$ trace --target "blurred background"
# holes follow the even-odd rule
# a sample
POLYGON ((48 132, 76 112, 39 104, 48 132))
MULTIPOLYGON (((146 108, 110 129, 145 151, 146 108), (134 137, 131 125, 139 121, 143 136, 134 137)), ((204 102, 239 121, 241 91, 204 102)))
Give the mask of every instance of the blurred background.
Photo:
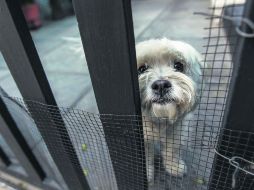
MULTIPOLYGON (((81 45, 77 22, 72 5, 72 0, 20 0, 22 7, 25 16, 38 52, 55 97, 59 106, 64 106, 83 109, 90 112, 98 112, 84 53, 81 45)), ((135 37, 136 43, 148 39, 166 37, 187 42, 194 46, 198 50, 202 52, 204 43, 203 39, 206 35, 204 27, 208 26, 208 21, 201 16, 192 15, 194 11, 208 12, 212 2, 212 0, 132 0, 132 7, 135 37)), ((0 86, 7 92, 9 96, 17 97, 21 97, 19 92, 4 60, 0 52, 0 86)))

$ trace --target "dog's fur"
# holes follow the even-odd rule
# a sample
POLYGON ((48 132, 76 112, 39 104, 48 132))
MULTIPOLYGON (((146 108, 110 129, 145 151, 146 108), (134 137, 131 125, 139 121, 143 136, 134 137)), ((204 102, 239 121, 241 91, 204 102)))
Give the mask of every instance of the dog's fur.
MULTIPOLYGON (((187 171, 186 163, 181 158, 180 146, 187 140, 190 130, 188 124, 192 116, 192 112, 198 102, 200 97, 202 82, 201 65, 201 55, 191 46, 183 42, 171 40, 164 38, 162 39, 153 39, 138 43, 136 47, 137 61, 138 70, 142 65, 147 65, 148 69, 143 73, 139 74, 139 83, 141 98, 143 116, 149 116, 143 120, 147 169, 148 178, 149 182, 153 182, 154 176, 154 158, 156 149, 156 145, 160 144, 160 153, 163 159, 163 165, 167 172, 173 176, 180 177, 184 175, 187 171), (166 100, 164 103, 156 103, 157 97, 154 93, 151 87, 156 80, 168 80, 172 85, 165 97, 159 97, 166 100), (174 62, 180 62, 183 64, 184 68, 183 72, 179 72, 174 69, 174 62)), ((74 42, 75 46, 74 48, 76 52, 82 52, 82 45, 80 40, 72 39, 66 39, 69 41, 74 42)))
POLYGON ((165 38, 161 39, 153 39, 146 41, 137 44, 136 48, 137 56, 137 63, 138 69, 145 65, 146 69, 143 73, 139 73, 139 82, 142 106, 142 112, 143 116, 149 116, 144 118, 144 127, 147 170, 148 178, 149 182, 152 182, 154 177, 154 165, 155 143, 160 143, 160 153, 163 159, 163 165, 167 172, 174 176, 181 177, 188 171, 185 162, 181 159, 180 145, 185 141, 188 135, 182 134, 188 132, 188 121, 192 111, 197 103, 200 96, 201 88, 201 78, 200 55, 193 47, 183 42, 170 40, 165 38), (171 87, 163 97, 155 93, 151 86, 156 80, 166 80, 171 83, 171 87), (174 68, 176 62, 183 64, 183 70, 181 73, 174 68), (164 120, 157 118, 165 118, 164 120))

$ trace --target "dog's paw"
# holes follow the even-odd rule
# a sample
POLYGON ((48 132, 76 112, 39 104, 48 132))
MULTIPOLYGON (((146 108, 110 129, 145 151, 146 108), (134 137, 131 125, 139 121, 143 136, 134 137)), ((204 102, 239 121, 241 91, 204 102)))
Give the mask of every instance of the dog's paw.
POLYGON ((172 162, 170 163, 168 162, 165 169, 166 169, 167 172, 171 175, 175 177, 183 177, 186 173, 187 175, 187 167, 184 161, 180 159, 181 160, 179 160, 176 162, 172 162))

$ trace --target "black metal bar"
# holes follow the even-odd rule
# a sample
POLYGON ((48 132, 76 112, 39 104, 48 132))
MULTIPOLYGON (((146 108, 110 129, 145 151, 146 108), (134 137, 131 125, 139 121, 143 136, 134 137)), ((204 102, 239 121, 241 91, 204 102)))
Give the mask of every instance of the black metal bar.
MULTIPOLYGON (((4 58, 16 83, 24 99, 37 101, 51 105, 56 105, 56 103, 45 74, 35 47, 28 29, 26 25, 25 20, 17 0, 0 0, 0 29, 0 48, 4 58)), ((84 175, 77 156, 64 123, 59 112, 55 111, 52 114, 49 110, 45 113, 40 113, 28 104, 29 111, 32 113, 33 118, 39 129, 52 157, 55 162, 69 189, 79 190, 84 189, 90 189, 84 175), (37 122, 40 115, 44 115, 44 120, 47 125, 37 122)))
POLYGON ((2 147, 0 145, 0 158, 2 162, 3 162, 5 166, 9 166, 11 163, 11 162, 7 155, 4 151, 2 147))
POLYGON ((22 134, 19 130, 16 124, 3 101, 1 97, 0 100, 0 131, 8 145, 9 145, 11 149, 14 153, 17 158, 28 174, 31 179, 39 184, 43 181, 45 177, 45 173, 39 163, 36 159, 34 155, 22 134))
MULTIPOLYGON (((254 153, 254 134, 253 136, 254 128, 254 89, 252 88, 254 85, 254 77, 253 72, 254 66, 253 62, 254 60, 254 38, 245 38, 239 36, 239 40, 235 49, 237 50, 233 56, 234 67, 225 111, 222 126, 223 128, 220 137, 217 149, 219 153, 229 158, 235 156, 239 156, 251 161, 253 161, 254 153)), ((236 168, 229 164, 228 160, 218 155, 215 158, 213 169, 213 175, 211 176, 209 190, 221 189, 220 190, 233 188, 232 183, 232 176, 236 168)), ((253 183, 249 183, 254 178, 248 179, 248 175, 245 173, 242 177, 238 173, 235 177, 236 183, 234 189, 253 189, 253 183)), ((248 0, 245 5, 244 16, 254 22, 254 0, 248 0)), ((246 26, 242 26, 242 30, 249 33, 249 28, 246 26)), ((246 166, 241 165, 240 167, 244 167, 246 166)))
MULTIPOLYGON (((85 1, 74 0, 73 2, 78 22, 87 62, 100 114, 135 115, 141 116, 140 103, 135 50, 133 28, 131 6, 130 0, 119 0, 103 1, 99 0, 85 1)), ((106 139, 113 165, 118 187, 119 190, 126 189, 139 190, 147 189, 147 185, 144 146, 143 132, 142 125, 138 125, 138 122, 134 123, 130 118, 125 120, 123 125, 128 126, 133 126, 128 128, 119 125, 116 132, 114 126, 108 126, 103 118, 101 118, 103 125, 106 139)))

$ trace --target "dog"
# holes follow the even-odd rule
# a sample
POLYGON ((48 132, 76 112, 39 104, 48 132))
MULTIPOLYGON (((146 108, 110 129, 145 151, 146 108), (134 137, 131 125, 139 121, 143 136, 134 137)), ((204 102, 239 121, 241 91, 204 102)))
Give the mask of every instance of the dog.
POLYGON ((190 45, 184 42, 171 40, 166 38, 160 39, 152 39, 138 43, 136 48, 138 76, 142 109, 142 114, 145 118, 143 122, 145 144, 146 162, 148 182, 152 184, 154 177, 154 161, 156 150, 155 143, 160 144, 160 154, 162 158, 163 166, 168 173, 172 176, 179 177, 183 177, 187 172, 187 167, 181 156, 180 146, 185 142, 188 137, 188 121, 192 118, 192 113, 198 103, 200 97, 202 85, 201 58, 200 54, 190 45))
MULTIPOLYGON (((202 85, 201 58, 199 53, 190 45, 184 42, 171 40, 166 38, 160 39, 152 39, 138 43, 136 46, 137 65, 139 85, 141 101, 141 107, 143 118, 143 125, 145 144, 146 164, 148 181, 151 185, 154 181, 154 158, 158 151, 156 147, 159 143, 159 152, 163 159, 163 165, 166 171, 171 175, 177 177, 183 177, 187 172, 187 167, 181 156, 180 146, 186 142, 191 129, 187 126, 192 117, 192 113, 199 101, 203 84, 202 85)), ((75 39, 69 38, 65 40, 70 41, 75 52, 83 56, 82 44, 80 39, 75 39)))

